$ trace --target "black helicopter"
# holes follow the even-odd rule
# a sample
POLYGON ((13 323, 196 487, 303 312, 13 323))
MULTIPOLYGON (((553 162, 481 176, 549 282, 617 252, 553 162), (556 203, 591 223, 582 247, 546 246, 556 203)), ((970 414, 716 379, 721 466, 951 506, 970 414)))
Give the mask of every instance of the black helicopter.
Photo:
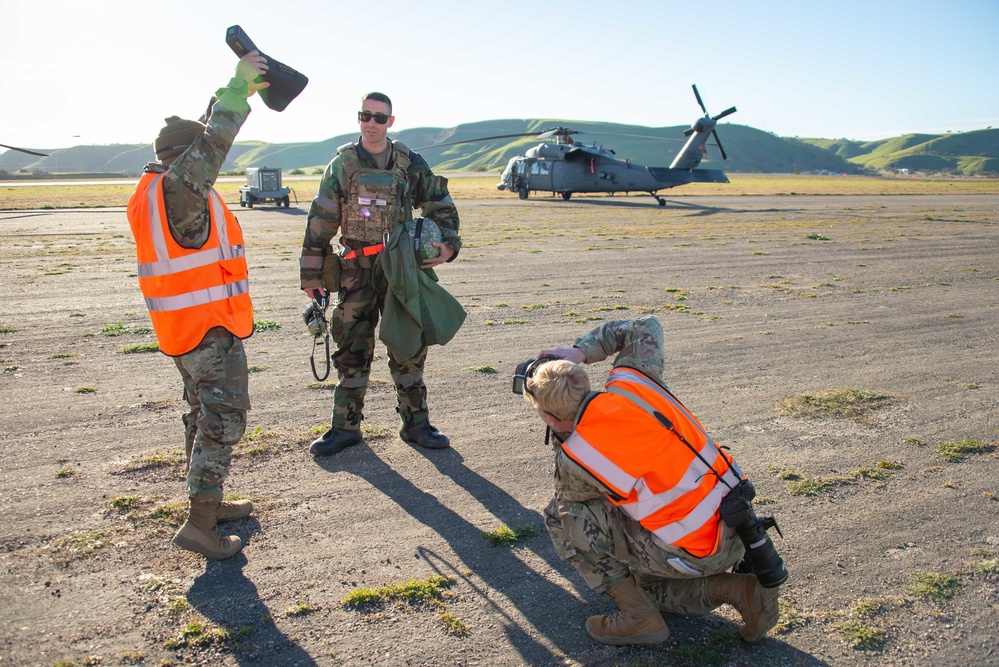
POLYGON ((646 192, 655 197, 661 207, 666 205, 666 199, 656 193, 661 190, 695 182, 728 183, 728 179, 722 170, 696 168, 706 153, 705 145, 709 135, 713 137, 724 160, 727 156, 715 131, 717 121, 737 111, 732 107, 713 117, 709 115, 695 85, 692 90, 704 114, 684 134, 688 139, 669 167, 648 167, 615 157, 614 151, 594 145, 590 146, 572 140, 572 135, 584 133, 559 126, 537 133, 510 134, 438 144, 423 148, 433 148, 505 138, 536 136, 540 139, 555 139, 530 148, 525 155, 511 158, 496 186, 498 190, 516 192, 521 199, 527 199, 531 191, 546 191, 560 194, 566 201, 575 193, 614 192, 646 192))

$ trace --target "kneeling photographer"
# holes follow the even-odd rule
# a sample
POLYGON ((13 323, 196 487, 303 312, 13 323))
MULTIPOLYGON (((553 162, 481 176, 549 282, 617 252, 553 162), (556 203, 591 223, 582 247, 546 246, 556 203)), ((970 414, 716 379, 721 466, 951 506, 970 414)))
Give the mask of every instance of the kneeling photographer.
POLYGON ((522 395, 534 406, 556 441, 555 496, 545 511, 546 525, 559 556, 573 564, 591 588, 612 598, 620 607, 619 613, 589 617, 585 630, 595 640, 610 645, 654 645, 666 641, 671 634, 660 612, 694 615, 706 613, 724 604, 731 604, 742 616, 741 636, 748 642, 760 641, 778 620, 778 589, 788 574, 765 529, 777 526, 771 517, 757 518, 751 503, 755 491, 731 456, 715 444, 697 419, 670 393, 664 381, 664 338, 661 323, 653 316, 630 321, 610 321, 575 341, 574 347, 547 350, 517 366, 512 391, 522 395), (593 392, 582 364, 600 361, 617 354, 603 392, 593 392))

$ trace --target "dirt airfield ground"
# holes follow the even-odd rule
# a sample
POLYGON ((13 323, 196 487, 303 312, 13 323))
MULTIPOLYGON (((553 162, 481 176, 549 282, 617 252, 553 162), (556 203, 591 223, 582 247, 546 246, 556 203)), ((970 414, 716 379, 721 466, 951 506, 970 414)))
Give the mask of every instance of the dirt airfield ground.
MULTIPOLYGON (((134 255, 123 209, 0 211, 0 480, 0 665, 570 665, 637 667, 660 665, 985 665, 999 663, 999 369, 995 349, 999 334, 999 188, 990 194, 875 196, 672 196, 666 209, 647 198, 459 199, 465 249, 439 276, 469 311, 467 322, 451 344, 431 350, 427 372, 433 423, 452 438, 451 450, 422 452, 400 442, 384 351, 374 365, 363 444, 331 458, 312 460, 305 447, 328 419, 332 391, 311 378, 297 266, 306 208, 237 210, 246 233, 254 302, 263 328, 247 341, 253 405, 246 438, 234 460, 227 491, 254 500, 258 511, 230 527, 247 543, 241 556, 210 564, 168 544, 186 493, 176 463, 182 444, 180 380, 172 362, 161 354, 124 353, 153 342, 134 275, 134 255), (776 513, 785 538, 774 539, 790 571, 780 627, 757 646, 742 644, 730 608, 699 618, 667 617, 674 637, 657 649, 611 648, 591 642, 582 628, 588 615, 613 611, 612 602, 587 590, 573 569, 558 560, 543 529, 512 547, 491 547, 481 534, 501 527, 541 526, 540 512, 551 494, 551 458, 540 423, 508 386, 513 365, 544 347, 568 343, 601 322, 650 314, 660 317, 667 333, 668 381, 675 393, 736 456, 759 490, 760 512, 776 513), (794 417, 778 409, 785 399, 839 388, 885 394, 874 409, 855 417, 794 417), (352 609, 341 602, 351 592, 439 576, 454 580, 431 604, 388 603, 352 609), (963 443, 968 451, 948 461, 937 451, 941 443, 963 443)), ((606 363, 590 367, 596 383, 606 377, 606 363)))

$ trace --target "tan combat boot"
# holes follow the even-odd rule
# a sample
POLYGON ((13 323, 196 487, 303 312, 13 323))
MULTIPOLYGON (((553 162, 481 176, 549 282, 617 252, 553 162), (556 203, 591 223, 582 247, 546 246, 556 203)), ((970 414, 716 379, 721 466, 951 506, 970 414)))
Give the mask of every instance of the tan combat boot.
POLYGON ((730 604, 739 612, 743 620, 743 625, 740 631, 742 636, 747 642, 754 643, 760 641, 777 622, 779 615, 778 588, 765 588, 761 586, 756 576, 752 574, 741 574, 725 573, 709 577, 707 581, 707 599, 713 604, 730 604))
POLYGON ((592 616, 587 620, 586 630, 590 637, 601 643, 612 645, 656 645, 666 641, 670 637, 670 632, 658 609, 646 593, 636 582, 632 575, 620 584, 606 593, 622 608, 618 613, 606 616, 592 616))
POLYGON ((238 520, 249 516, 253 509, 253 503, 249 500, 242 499, 234 501, 221 501, 216 513, 216 522, 220 523, 238 520))
POLYGON ((241 550, 242 544, 238 536, 221 536, 216 530, 216 514, 220 501, 209 501, 190 499, 189 517, 173 538, 173 543, 179 547, 202 555, 210 559, 223 560, 230 558, 241 550))

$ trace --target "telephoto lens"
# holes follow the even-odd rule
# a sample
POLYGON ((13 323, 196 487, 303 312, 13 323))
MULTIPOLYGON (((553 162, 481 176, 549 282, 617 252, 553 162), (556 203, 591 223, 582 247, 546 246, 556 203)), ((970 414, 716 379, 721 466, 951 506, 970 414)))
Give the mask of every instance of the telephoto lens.
POLYGON ((750 569, 757 577, 764 588, 775 588, 787 581, 788 573, 782 560, 766 531, 770 526, 779 529, 773 517, 765 517, 764 521, 757 517, 751 503, 755 495, 755 489, 749 480, 744 480, 724 497, 720 508, 721 516, 727 525, 735 529, 746 550, 745 558, 750 569))

